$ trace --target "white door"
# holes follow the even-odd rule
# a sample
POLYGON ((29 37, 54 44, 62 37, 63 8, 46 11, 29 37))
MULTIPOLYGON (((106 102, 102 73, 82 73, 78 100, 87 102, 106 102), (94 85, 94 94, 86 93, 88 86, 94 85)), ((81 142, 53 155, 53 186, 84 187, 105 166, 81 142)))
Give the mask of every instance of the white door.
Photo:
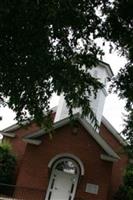
POLYGON ((47 192, 45 200, 73 200, 75 193, 77 185, 78 179, 78 175, 68 173, 54 169, 51 175, 47 192))

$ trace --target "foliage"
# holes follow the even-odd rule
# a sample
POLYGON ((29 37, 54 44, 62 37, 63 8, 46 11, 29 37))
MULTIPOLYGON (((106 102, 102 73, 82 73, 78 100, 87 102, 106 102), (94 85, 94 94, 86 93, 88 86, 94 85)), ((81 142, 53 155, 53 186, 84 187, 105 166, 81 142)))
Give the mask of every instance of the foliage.
POLYGON ((115 193, 114 200, 124 200, 122 199, 127 200, 132 200, 133 198, 133 188, 131 187, 125 186, 121 186, 116 194, 115 193))
POLYGON ((81 107, 83 111, 83 115, 86 115, 91 112, 89 96, 94 92, 96 94, 97 90, 103 86, 100 83, 90 75, 88 69, 90 69, 98 63, 98 55, 102 54, 101 50, 95 45, 97 44, 91 42, 90 38, 91 34, 96 35, 100 25, 100 19, 97 15, 95 10, 100 2, 84 0, 84 1, 79 0, 75 1, 51 0, 47 1, 41 0, 38 1, 22 0, 18 2, 17 0, 9 1, 9 0, 0 2, 1 13, 0 18, 0 69, 1 73, 0 80, 0 93, 1 99, 4 103, 4 96, 7 100, 8 106, 17 112, 17 119, 22 120, 27 117, 27 112, 39 122, 43 119, 44 109, 47 113, 49 109, 49 100, 54 91, 59 95, 64 91, 65 98, 71 114, 72 110, 72 107, 81 107))
POLYGON ((122 199, 127 200, 132 200, 133 198, 133 164, 131 164, 127 167, 126 172, 124 176, 124 182, 123 186, 120 186, 120 187, 114 196, 114 198, 112 199, 117 200, 124 200, 122 199))
MULTIPOLYGON (((44 109, 49 114, 49 101, 51 96, 55 91, 59 96, 63 91, 70 114, 72 115, 72 107, 81 107, 84 115, 91 114, 91 119, 96 121, 94 114, 91 109, 90 104, 90 97, 93 93, 96 95, 97 90, 102 87, 98 80, 92 77, 88 70, 97 65, 99 60, 103 53, 99 47, 91 41, 99 37, 114 43, 119 51, 127 57, 128 61, 128 66, 124 70, 120 72, 114 83, 118 91, 121 98, 127 98, 127 107, 132 104, 132 90, 133 76, 129 73, 132 71, 133 51, 133 0, 69 0, 31 0, 11 0, 1 0, 0 5, 0 70, 1 74, 0 79, 0 95, 1 103, 7 103, 9 107, 17 113, 17 119, 21 121, 28 118, 28 114, 38 122, 42 122, 44 114, 44 109), (130 84, 127 77, 130 76, 130 84)), ((132 114, 132 106, 128 109, 132 114)))
POLYGON ((8 142, 4 142, 0 144, 0 183, 12 184, 11 183, 13 182, 15 173, 16 162, 16 158, 11 152, 11 147, 9 143, 8 142))
POLYGON ((126 100, 126 106, 125 106, 127 113, 127 115, 125 119, 125 128, 123 132, 130 144, 128 148, 129 152, 133 151, 133 139, 133 11, 132 13, 133 7, 133 1, 131 0, 116 0, 115 2, 114 0, 114 5, 111 9, 111 6, 107 11, 109 14, 105 23, 106 28, 105 33, 105 35, 106 39, 111 41, 115 43, 121 54, 126 56, 127 60, 127 65, 126 63, 125 68, 121 69, 118 74, 114 79, 114 81, 112 87, 115 87, 115 92, 119 93, 119 97, 126 100))

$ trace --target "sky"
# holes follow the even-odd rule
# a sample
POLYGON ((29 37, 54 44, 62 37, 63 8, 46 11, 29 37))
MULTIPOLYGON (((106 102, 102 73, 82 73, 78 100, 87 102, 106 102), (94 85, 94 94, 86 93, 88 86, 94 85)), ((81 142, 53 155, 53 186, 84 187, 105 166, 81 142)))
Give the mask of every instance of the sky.
MULTIPOLYGON (((106 99, 104 110, 103 114, 114 127, 118 132, 121 132, 123 128, 123 113, 125 113, 124 108, 125 102, 119 99, 116 94, 109 94, 106 99)), ((124 57, 119 57, 116 52, 114 52, 111 54, 109 54, 108 50, 108 46, 103 47, 105 48, 106 53, 103 59, 103 61, 107 62, 111 67, 114 73, 114 75, 116 75, 121 67, 124 67, 126 60, 124 57)), ((6 107, 5 108, 1 107, 0 108, 0 116, 2 116, 2 121, 0 121, 0 130, 1 130, 15 123, 17 123, 13 120, 15 117, 15 113, 13 113, 13 111, 6 107)), ((51 100, 51 107, 53 107, 57 105, 58 103, 59 97, 58 97, 55 95, 54 95, 51 100)))
MULTIPOLYGON (((112 93, 113 94, 108 94, 105 104, 103 114, 114 127, 118 132, 121 132, 123 130, 124 126, 123 118, 124 120, 124 114, 126 114, 124 107, 125 106, 125 102, 124 100, 120 100, 117 95, 112 93)), ((121 57, 122 58, 118 57, 116 53, 112 54, 108 54, 106 57, 105 55, 105 62, 109 63, 114 73, 114 75, 116 75, 121 67, 125 67, 124 66, 126 62, 126 59, 121 57)))

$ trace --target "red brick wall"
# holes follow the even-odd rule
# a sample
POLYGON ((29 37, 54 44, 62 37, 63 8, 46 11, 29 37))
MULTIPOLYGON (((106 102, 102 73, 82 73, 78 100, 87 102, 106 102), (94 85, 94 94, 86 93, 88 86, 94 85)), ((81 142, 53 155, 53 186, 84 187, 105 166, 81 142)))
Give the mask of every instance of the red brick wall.
POLYGON ((31 125, 26 128, 27 127, 20 128, 14 131, 13 132, 17 135, 13 138, 5 136, 4 135, 4 140, 9 141, 7 142, 11 143, 12 147, 12 151, 16 156, 17 160, 17 164, 15 174, 14 180, 15 182, 18 175, 20 166, 21 166, 21 164, 23 157, 26 147, 27 144, 22 140, 23 136, 30 134, 34 131, 38 130, 40 128, 34 124, 31 124, 31 125))
POLYGON ((123 177, 124 171, 126 167, 128 162, 128 158, 125 152, 124 151, 122 144, 120 144, 120 143, 109 131, 102 123, 100 130, 100 134, 106 141, 114 150, 120 157, 120 159, 116 162, 113 164, 112 174, 111 183, 110 193, 112 193, 113 194, 123 182, 123 177))
POLYGON ((4 136, 4 140, 6 140, 10 142, 12 146, 12 150, 14 154, 15 153, 17 157, 18 160, 21 161, 25 151, 26 146, 26 142, 25 144, 22 139, 23 137, 24 136, 32 133, 33 132, 38 130, 39 128, 38 126, 33 123, 33 124, 30 125, 26 127, 20 128, 14 131, 12 131, 16 134, 15 137, 11 138, 11 137, 4 136))
MULTIPOLYGON (((4 140, 8 140, 11 143, 13 152, 14 153, 16 154, 18 162, 21 162, 22 158, 23 160, 24 151, 25 153, 26 143, 23 142, 22 138, 27 135, 32 133, 40 129, 40 128, 36 123, 32 122, 30 124, 26 125, 23 127, 21 127, 14 131, 10 131, 16 134, 17 135, 13 138, 5 136, 4 135, 4 140)), ((55 113, 52 113, 52 119, 54 119, 55 113)))
POLYGON ((86 131, 83 127, 79 125, 78 129, 77 134, 73 134, 73 128, 68 125, 55 131, 55 132, 51 141, 48 136, 43 136, 41 145, 37 146, 28 144, 24 155, 23 160, 17 182, 17 186, 22 186, 41 189, 47 189, 50 173, 48 168, 48 164, 51 159, 58 154, 63 153, 67 153, 72 154, 76 156, 83 162, 85 170, 85 175, 80 178, 78 186, 76 195, 85 198, 83 199, 100 200, 107 200, 108 193, 109 191, 111 178, 112 168, 112 163, 110 162, 104 161, 100 159, 100 155, 104 151, 99 146, 86 131), (86 183, 90 183, 94 184, 99 185, 99 190, 98 195, 93 194, 93 195, 85 192, 86 183))

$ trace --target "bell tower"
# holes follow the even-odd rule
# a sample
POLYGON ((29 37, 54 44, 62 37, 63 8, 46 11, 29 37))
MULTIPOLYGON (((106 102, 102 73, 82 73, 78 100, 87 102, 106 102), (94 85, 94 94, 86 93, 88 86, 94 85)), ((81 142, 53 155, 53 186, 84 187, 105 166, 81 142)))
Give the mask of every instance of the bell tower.
MULTIPOLYGON (((91 107, 96 116, 99 125, 100 125, 102 117, 104 105, 107 94, 107 80, 111 78, 113 75, 113 73, 109 65, 108 64, 101 61, 100 61, 98 65, 90 70, 91 75, 94 77, 98 78, 100 82, 104 84, 104 88, 100 89, 97 93, 97 95, 95 99, 94 96, 91 96, 91 107)), ((60 97, 58 106, 55 118, 55 122, 59 121, 67 117, 68 117, 68 108, 67 108, 65 100, 63 94, 60 97)), ((79 113, 81 114, 81 108, 72 109, 74 114, 79 113)), ((88 117, 86 119, 91 125, 91 122, 88 115, 88 117)))

